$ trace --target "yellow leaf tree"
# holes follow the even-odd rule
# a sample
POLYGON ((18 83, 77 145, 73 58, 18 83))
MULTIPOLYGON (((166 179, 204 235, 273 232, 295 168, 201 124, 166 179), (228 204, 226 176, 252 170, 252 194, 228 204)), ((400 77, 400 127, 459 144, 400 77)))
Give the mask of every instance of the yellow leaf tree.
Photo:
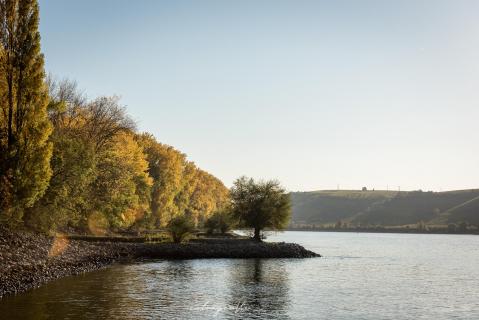
POLYGON ((44 59, 40 49, 40 35, 38 30, 39 18, 39 8, 36 0, 1 0, 0 5, 0 139, 0 194, 2 210, 1 220, 12 222, 20 221, 26 208, 30 207, 41 197, 48 185, 51 174, 49 161, 52 153, 52 144, 47 140, 52 130, 47 114, 48 95, 44 80, 44 59))

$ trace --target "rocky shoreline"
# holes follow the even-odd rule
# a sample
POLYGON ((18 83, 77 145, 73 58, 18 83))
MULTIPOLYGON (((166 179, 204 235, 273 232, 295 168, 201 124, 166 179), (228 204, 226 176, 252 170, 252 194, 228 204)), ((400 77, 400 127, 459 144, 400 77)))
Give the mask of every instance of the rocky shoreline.
POLYGON ((215 258, 301 258, 318 257, 319 255, 305 249, 300 245, 289 243, 257 243, 247 239, 203 239, 192 241, 186 244, 113 242, 104 241, 100 242, 75 240, 64 237, 48 237, 44 235, 28 232, 12 232, 0 226, 0 297, 9 294, 19 293, 37 287, 52 280, 71 275, 75 275, 99 269, 114 263, 139 259, 192 259, 215 258))

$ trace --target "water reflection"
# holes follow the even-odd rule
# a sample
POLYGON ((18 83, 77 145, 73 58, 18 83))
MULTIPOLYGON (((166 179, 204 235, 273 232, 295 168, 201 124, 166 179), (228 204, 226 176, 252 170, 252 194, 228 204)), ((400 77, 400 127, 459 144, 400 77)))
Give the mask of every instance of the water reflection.
POLYGON ((287 314, 289 302, 288 274, 284 266, 284 261, 275 260, 250 259, 252 260, 240 260, 230 272, 229 287, 230 295, 228 301, 228 315, 242 318, 261 319, 279 318, 284 319, 289 318, 287 314))
POLYGON ((219 318, 248 318, 252 319, 279 318, 287 318, 287 310, 289 303, 288 278, 284 263, 277 260, 261 260, 214 260, 162 261, 129 265, 120 265, 96 272, 57 280, 38 289, 16 296, 10 296, 0 300, 0 319, 7 319, 142 319, 161 318, 177 319, 186 318, 204 319, 219 318))
POLYGON ((134 301, 123 302, 114 290, 111 290, 110 285, 121 282, 122 272, 102 272, 102 276, 92 278, 87 275, 82 275, 75 277, 68 277, 51 283, 44 287, 16 296, 10 296, 1 300, 0 310, 2 318, 9 319, 80 319, 90 319, 109 318, 109 309, 114 309, 123 308, 123 305, 130 307, 134 301))
POLYGON ((176 261, 148 261, 144 263, 121 265, 79 276, 60 279, 30 292, 0 299, 0 319, 180 319, 337 319, 430 319, 443 320, 455 318, 462 319, 479 319, 478 290, 479 267, 479 236, 330 233, 289 232, 277 240, 296 241, 303 239, 308 248, 321 248, 326 258, 298 260, 247 260, 223 259, 176 261), (357 257, 348 260, 343 257, 357 257))
POLYGON ((110 289, 118 294, 120 300, 118 306, 114 308, 109 308, 108 319, 122 319, 126 318, 137 319, 166 318, 188 318, 188 307, 190 303, 197 303, 196 301, 201 295, 196 293, 195 285, 193 284, 197 282, 197 275, 194 270, 192 265, 193 261, 184 260, 186 261, 161 261, 154 263, 142 263, 119 268, 120 278, 110 289))

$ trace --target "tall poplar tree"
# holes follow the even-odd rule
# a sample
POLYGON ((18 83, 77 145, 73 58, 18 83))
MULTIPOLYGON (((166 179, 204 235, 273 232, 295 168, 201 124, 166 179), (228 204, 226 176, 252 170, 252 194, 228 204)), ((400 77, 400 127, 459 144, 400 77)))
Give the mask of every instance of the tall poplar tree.
POLYGON ((44 59, 40 49, 40 35, 38 30, 39 20, 39 7, 36 0, 0 0, 0 207, 0 219, 4 221, 20 221, 25 208, 31 207, 46 190, 51 174, 50 161, 53 146, 47 141, 52 129, 47 115, 48 95, 45 83, 44 59))

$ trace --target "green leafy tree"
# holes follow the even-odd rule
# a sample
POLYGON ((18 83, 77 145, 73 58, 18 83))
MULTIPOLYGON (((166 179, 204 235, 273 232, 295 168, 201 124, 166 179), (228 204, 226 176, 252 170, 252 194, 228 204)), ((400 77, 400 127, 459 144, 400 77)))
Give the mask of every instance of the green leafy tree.
POLYGON ((26 219, 29 226, 46 231, 67 226, 84 229, 89 231, 101 221, 103 231, 106 224, 115 228, 127 227, 149 211, 148 205, 151 181, 147 173, 147 163, 142 149, 133 138, 134 123, 130 119, 116 97, 100 97, 90 102, 76 89, 76 83, 66 80, 58 82, 48 77, 47 82, 51 97, 48 109, 50 119, 54 127, 50 140, 54 146, 51 164, 53 175, 46 193, 27 213, 26 219))
POLYGON ((107 151, 103 153, 97 166, 97 176, 92 188, 90 196, 96 210, 103 212, 112 227, 117 228, 127 227, 133 224, 137 220, 143 217, 148 208, 150 197, 150 188, 152 184, 152 179, 147 175, 148 165, 142 149, 137 143, 131 134, 127 133, 121 133, 116 135, 107 151))
POLYGON ((180 215, 187 215, 191 217, 195 226, 200 225, 215 211, 225 206, 228 201, 228 190, 221 181, 210 174, 197 168, 193 163, 186 160, 186 155, 170 146, 159 143, 151 134, 144 133, 137 135, 136 139, 143 148, 149 164, 148 171, 153 180, 151 196, 151 211, 157 227, 163 227, 174 217, 180 215))
POLYGON ((50 161, 52 150, 52 144, 47 140, 52 130, 50 122, 47 116, 48 94, 44 79, 44 59, 40 49, 40 35, 38 30, 39 18, 39 8, 36 0, 0 0, 0 194, 3 215, 0 219, 10 221, 20 221, 26 208, 33 206, 46 190, 51 176, 50 161))
POLYGON ((232 213, 237 218, 241 225, 254 229, 254 239, 261 242, 261 232, 266 228, 274 230, 282 230, 288 225, 291 214, 291 205, 289 196, 281 186, 278 181, 273 180, 256 182, 251 178, 241 177, 235 181, 230 193, 232 206, 232 213))
POLYGON ((175 196, 174 200, 174 204, 176 207, 176 212, 181 215, 186 214, 192 217, 196 227, 198 221, 196 217, 193 217, 190 205, 191 203, 193 193, 196 188, 198 180, 198 169, 193 162, 187 161, 184 166, 182 174, 181 183, 181 188, 180 186, 179 191, 175 196))
MULTIPOLYGON (((67 124, 88 147, 93 152, 94 166, 94 178, 87 188, 84 196, 85 206, 81 206, 79 226, 91 231, 90 226, 94 225, 99 215, 103 215, 110 226, 116 229, 128 227, 137 219, 144 215, 148 206, 149 190, 151 182, 146 171, 147 165, 142 148, 137 143, 133 136, 135 125, 126 112, 125 108, 119 104, 119 97, 99 97, 92 101, 81 104, 71 104, 66 113, 53 122, 59 121, 67 124)), ((61 90, 62 95, 70 96, 67 90, 61 90)))
POLYGON ((47 81, 49 89, 50 102, 48 108, 49 117, 53 125, 54 129, 49 139, 53 146, 53 154, 51 160, 52 176, 48 187, 42 198, 31 208, 26 211, 25 221, 28 226, 46 232, 67 226, 76 227, 84 220, 82 214, 89 205, 88 189, 96 176, 96 160, 92 143, 82 135, 82 121, 78 111, 85 108, 86 98, 76 89, 76 83, 66 80, 59 82, 48 76, 47 81))
POLYGON ((176 243, 180 243, 187 239, 187 238, 194 230, 194 225, 192 219, 186 216, 182 215, 181 216, 177 216, 171 219, 167 225, 167 229, 171 236, 172 240, 176 243))
POLYGON ((56 135, 50 140, 55 143, 51 163, 53 174, 48 187, 43 197, 31 208, 27 209, 25 216, 25 222, 31 227, 45 232, 52 231, 66 226, 77 227, 81 222, 85 220, 82 214, 85 208, 89 207, 89 201, 88 188, 95 178, 96 171, 94 154, 88 144, 85 144, 80 138, 68 135, 56 135))
POLYGON ((235 224, 234 219, 232 216, 230 209, 224 209, 215 212, 207 219, 205 223, 205 227, 208 233, 212 234, 216 232, 220 232, 221 234, 225 234, 233 228, 235 224))
POLYGON ((163 227, 175 216, 179 214, 178 209, 175 203, 175 199, 182 188, 182 183, 183 173, 185 166, 185 155, 176 150, 172 147, 157 142, 154 137, 150 134, 145 133, 137 137, 137 140, 143 148, 147 158, 149 167, 148 172, 153 179, 153 183, 151 197, 151 211, 156 220, 156 226, 163 227))
POLYGON ((228 190, 221 181, 207 172, 199 169, 196 176, 196 183, 195 188, 190 198, 190 204, 188 208, 188 212, 193 218, 196 224, 203 224, 215 211, 223 208, 228 204, 229 198, 229 194, 228 190))

